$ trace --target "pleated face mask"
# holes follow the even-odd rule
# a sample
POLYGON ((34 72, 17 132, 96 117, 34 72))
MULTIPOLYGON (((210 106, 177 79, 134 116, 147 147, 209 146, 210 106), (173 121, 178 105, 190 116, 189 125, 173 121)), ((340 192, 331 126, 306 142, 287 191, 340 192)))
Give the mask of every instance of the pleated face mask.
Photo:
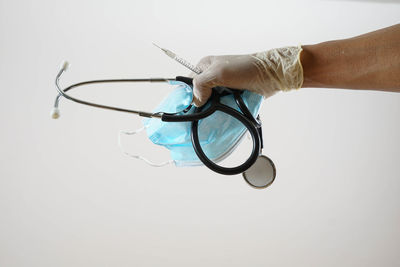
MULTIPOLYGON (((172 162, 177 166, 196 166, 203 165, 194 150, 191 137, 191 121, 181 122, 167 122, 154 118, 147 118, 143 120, 144 127, 140 130, 146 129, 148 138, 155 144, 163 146, 170 151, 171 160, 159 164, 153 163, 149 160, 137 155, 129 155, 143 160, 153 166, 162 166, 172 162)), ((230 155, 241 141, 247 130, 243 123, 226 113, 217 111, 205 118, 198 121, 198 134, 201 147, 208 158, 214 162, 218 162, 224 159, 230 155)), ((188 85, 182 82, 176 81, 169 82, 178 86, 155 108, 153 112, 162 112, 183 114, 182 110, 189 106, 192 100, 193 94, 192 88, 188 85)), ((254 117, 257 117, 263 98, 262 96, 248 91, 244 91, 241 95, 244 103, 254 117)), ((220 103, 235 109, 239 110, 232 93, 221 97, 220 103)), ((194 108, 191 108, 186 114, 193 113, 194 108)), ((204 107, 206 110, 210 104, 209 102, 204 107)), ((137 133, 138 131, 132 132, 137 133)))

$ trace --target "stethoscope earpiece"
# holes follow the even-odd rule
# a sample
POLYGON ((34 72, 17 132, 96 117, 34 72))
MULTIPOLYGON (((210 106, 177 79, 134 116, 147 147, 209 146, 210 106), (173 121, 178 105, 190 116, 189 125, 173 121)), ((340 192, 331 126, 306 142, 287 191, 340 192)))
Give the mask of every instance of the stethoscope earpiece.
POLYGON ((64 72, 68 70, 66 69, 68 69, 70 65, 69 62, 64 60, 61 65, 60 69, 64 71, 64 72))
POLYGON ((58 119, 60 116, 60 111, 58 107, 53 107, 50 114, 53 119, 58 119))

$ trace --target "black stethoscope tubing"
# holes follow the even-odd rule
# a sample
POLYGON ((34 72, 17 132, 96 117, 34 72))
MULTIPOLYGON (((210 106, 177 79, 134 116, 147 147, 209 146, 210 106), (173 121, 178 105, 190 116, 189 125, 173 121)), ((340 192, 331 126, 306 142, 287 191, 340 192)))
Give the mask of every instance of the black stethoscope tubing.
MULTIPOLYGON (((209 107, 207 104, 199 108, 195 107, 193 114, 181 115, 177 115, 177 113, 164 113, 162 116, 162 120, 167 122, 192 121, 191 130, 191 139, 195 152, 201 161, 210 169, 218 173, 226 175, 233 175, 242 173, 252 166, 257 159, 262 149, 262 142, 261 123, 257 121, 248 109, 241 96, 243 90, 230 89, 223 88, 229 91, 233 94, 236 103, 242 113, 241 113, 235 109, 225 105, 220 102, 220 97, 227 93, 221 92, 221 88, 213 88, 212 94, 209 101, 211 101, 209 107), (211 115, 217 111, 221 111, 239 120, 247 129, 252 137, 253 143, 252 153, 244 163, 235 167, 224 167, 217 164, 207 157, 200 144, 198 132, 198 124, 200 119, 203 119, 211 115)), ((182 81, 192 87, 192 79, 178 76, 176 80, 182 81)), ((191 108, 185 110, 186 112, 191 108)))
MULTIPOLYGON (((199 140, 198 127, 198 120, 192 122, 191 133, 191 137, 193 146, 196 153, 199 158, 207 167, 216 172, 221 174, 228 175, 233 175, 242 173, 252 166, 257 159, 260 153, 261 148, 260 145, 260 137, 256 126, 246 117, 236 110, 228 106, 222 105, 219 101, 213 105, 214 112, 219 111, 223 112, 239 120, 248 130, 251 136, 253 141, 253 145, 252 152, 248 159, 242 164, 238 166, 234 167, 223 167, 215 163, 207 157, 202 148, 199 140)), ((194 110, 201 109, 202 108, 197 108, 194 110)), ((215 98, 212 100, 215 101, 215 98)))
POLYGON ((87 81, 74 84, 62 90, 59 85, 59 79, 61 75, 66 69, 61 69, 56 78, 56 87, 59 93, 53 107, 58 108, 59 100, 61 96, 78 103, 94 107, 124 112, 133 113, 143 117, 158 118, 166 122, 184 122, 191 121, 191 139, 195 152, 201 161, 210 169, 218 173, 226 175, 233 175, 242 173, 252 166, 257 159, 263 146, 262 141, 261 123, 250 113, 240 94, 244 91, 227 88, 213 88, 212 96, 209 101, 211 101, 209 107, 205 109, 206 105, 199 108, 195 106, 193 114, 184 114, 192 108, 190 104, 183 112, 173 113, 166 113, 162 112, 152 113, 126 109, 98 104, 85 101, 70 96, 65 93, 74 88, 85 85, 99 83, 126 82, 166 82, 172 80, 181 81, 192 87, 192 78, 178 76, 174 79, 155 78, 145 79, 119 79, 97 80, 87 81), (221 111, 239 120, 248 129, 253 141, 253 147, 252 152, 248 159, 241 165, 234 167, 223 167, 215 163, 207 157, 202 148, 199 140, 198 129, 199 120, 203 119, 211 115, 217 111, 221 111), (235 109, 225 105, 220 102, 220 97, 227 94, 232 93, 241 112, 235 109))

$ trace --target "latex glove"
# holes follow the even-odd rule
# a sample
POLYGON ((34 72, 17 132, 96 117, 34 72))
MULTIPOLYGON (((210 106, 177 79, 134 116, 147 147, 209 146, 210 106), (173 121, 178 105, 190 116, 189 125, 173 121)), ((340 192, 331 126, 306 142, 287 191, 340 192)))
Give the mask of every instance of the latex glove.
POLYGON ((211 94, 211 88, 218 86, 223 86, 238 89, 246 89, 262 95, 266 98, 273 95, 280 90, 284 91, 301 88, 303 81, 303 70, 300 61, 300 57, 301 47, 285 47, 248 55, 209 56, 200 60, 197 67, 201 69, 202 73, 194 76, 193 82, 194 88, 194 105, 201 106, 206 103, 211 94))

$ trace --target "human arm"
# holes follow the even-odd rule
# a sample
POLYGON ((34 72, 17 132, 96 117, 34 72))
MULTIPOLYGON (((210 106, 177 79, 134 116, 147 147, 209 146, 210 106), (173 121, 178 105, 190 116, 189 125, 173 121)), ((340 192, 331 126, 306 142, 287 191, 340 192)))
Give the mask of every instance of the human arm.
POLYGON ((225 86, 240 89, 247 89, 268 97, 278 92, 307 87, 330 88, 342 88, 391 91, 400 92, 400 23, 393 26, 352 38, 341 40, 331 41, 313 45, 305 45, 301 47, 291 47, 272 49, 265 52, 246 55, 218 56, 211 56, 203 58, 197 66, 204 72, 194 77, 194 103, 198 106, 203 105, 211 94, 211 88, 217 86, 225 86))
POLYGON ((335 88, 362 89, 400 92, 400 23, 393 26, 348 39, 331 41, 313 45, 308 45, 302 46, 303 50, 300 57, 303 68, 304 76, 304 81, 302 87, 335 88))

